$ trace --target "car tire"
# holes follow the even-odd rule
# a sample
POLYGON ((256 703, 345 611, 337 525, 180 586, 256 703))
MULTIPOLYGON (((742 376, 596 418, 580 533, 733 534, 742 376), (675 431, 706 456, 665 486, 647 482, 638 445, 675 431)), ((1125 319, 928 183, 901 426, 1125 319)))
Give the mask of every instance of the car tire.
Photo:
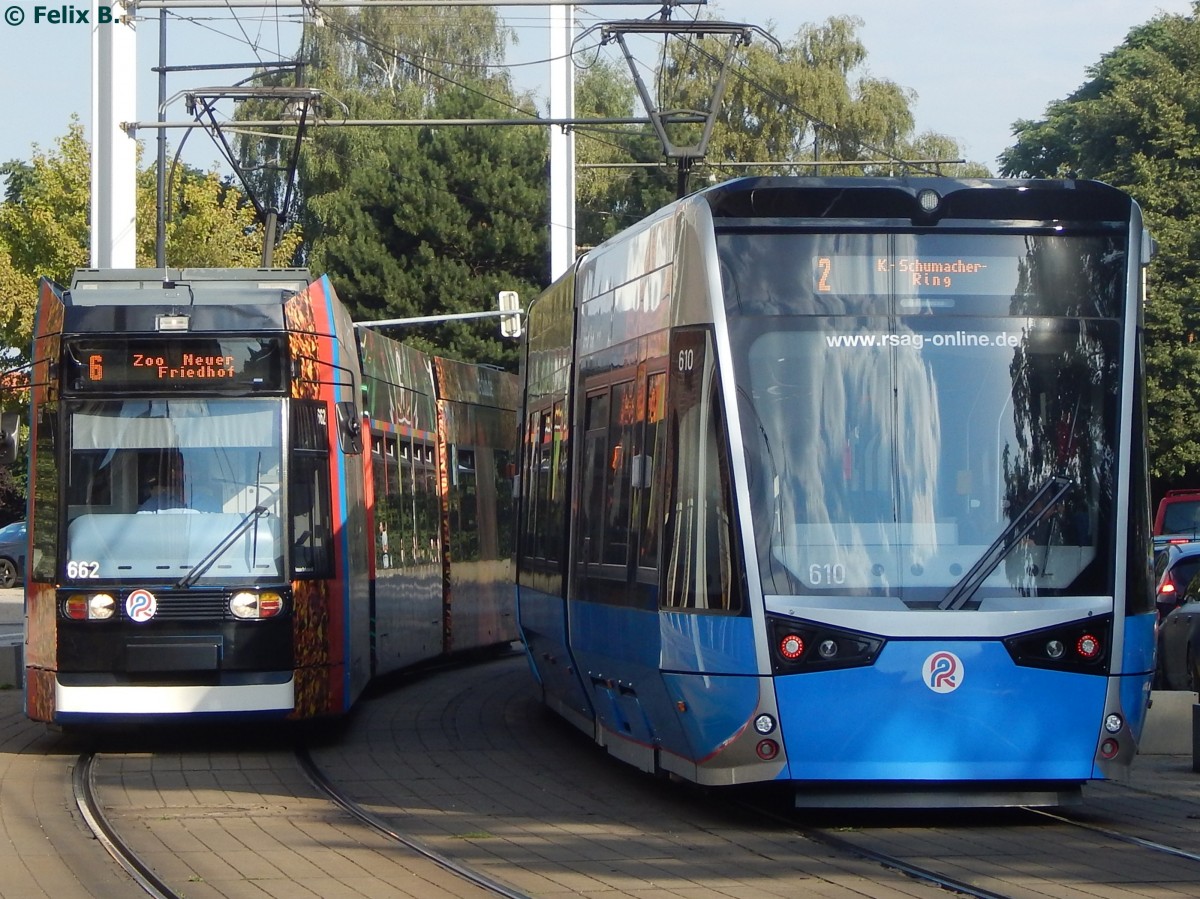
POLYGON ((17 586, 18 579, 16 566, 14 562, 6 558, 0 558, 0 588, 7 589, 17 586))
POLYGON ((1190 647, 1187 653, 1187 689, 1194 692, 1200 691, 1200 667, 1195 658, 1190 647))

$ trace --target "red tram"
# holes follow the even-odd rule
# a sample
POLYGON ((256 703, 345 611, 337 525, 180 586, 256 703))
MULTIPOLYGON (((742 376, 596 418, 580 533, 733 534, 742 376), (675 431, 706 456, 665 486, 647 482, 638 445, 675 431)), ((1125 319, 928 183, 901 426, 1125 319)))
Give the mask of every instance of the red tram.
POLYGON ((496 370, 437 359, 355 326, 329 281, 298 269, 78 271, 69 290, 43 280, 34 332, 26 648, 26 713, 33 719, 58 723, 88 723, 168 716, 240 715, 308 718, 347 711, 372 677, 446 653, 514 640, 508 473, 515 431, 516 378, 496 370))

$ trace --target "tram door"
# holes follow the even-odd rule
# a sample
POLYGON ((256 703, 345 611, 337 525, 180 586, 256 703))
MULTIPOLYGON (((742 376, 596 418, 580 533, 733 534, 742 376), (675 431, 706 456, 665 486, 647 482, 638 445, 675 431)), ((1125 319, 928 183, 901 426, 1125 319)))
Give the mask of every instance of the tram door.
POLYGON ((661 472, 665 434, 666 361, 663 353, 642 352, 639 362, 630 351, 625 364, 585 366, 579 424, 577 516, 569 623, 572 648, 597 718, 598 738, 616 755, 646 770, 655 770, 658 749, 681 753, 687 747, 661 678, 662 648, 659 625, 659 560, 662 512, 661 472))
POLYGON ((662 646, 661 663, 665 688, 689 747, 683 756, 698 763, 743 728, 757 710, 763 683, 756 675, 754 626, 748 612, 733 509, 728 435, 711 332, 706 328, 689 328, 672 331, 668 371, 664 463, 658 477, 663 485, 659 626, 662 646))
POLYGON ((709 329, 676 329, 658 359, 627 369, 597 366, 591 378, 585 370, 577 506, 579 513, 570 622, 572 647, 593 700, 602 741, 606 731, 621 738, 619 747, 608 740, 610 751, 649 771, 659 750, 674 758, 697 759, 709 753, 702 717, 711 715, 710 706, 728 705, 733 716, 754 711, 758 697, 754 658, 754 642, 734 547, 727 438, 709 329))

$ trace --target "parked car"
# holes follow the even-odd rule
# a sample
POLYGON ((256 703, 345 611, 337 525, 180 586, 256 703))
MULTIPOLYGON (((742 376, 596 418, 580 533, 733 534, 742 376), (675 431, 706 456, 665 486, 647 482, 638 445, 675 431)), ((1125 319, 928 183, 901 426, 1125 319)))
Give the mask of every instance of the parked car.
POLYGON ((1155 554, 1156 603, 1160 622, 1183 601, 1183 596, 1190 583, 1200 571, 1200 540, 1186 542, 1171 542, 1158 549, 1155 554))
POLYGON ((1161 546, 1173 537, 1196 540, 1200 540, 1200 489, 1178 489, 1168 491, 1159 502, 1152 531, 1156 548, 1161 546))
POLYGON ((12 523, 0 528, 0 588, 12 588, 23 582, 25 570, 25 561, 27 548, 26 523, 22 521, 12 523))
POLYGON ((1192 579, 1183 592, 1182 602, 1162 619, 1158 631, 1158 656, 1156 678, 1157 689, 1200 691, 1200 575, 1192 579))

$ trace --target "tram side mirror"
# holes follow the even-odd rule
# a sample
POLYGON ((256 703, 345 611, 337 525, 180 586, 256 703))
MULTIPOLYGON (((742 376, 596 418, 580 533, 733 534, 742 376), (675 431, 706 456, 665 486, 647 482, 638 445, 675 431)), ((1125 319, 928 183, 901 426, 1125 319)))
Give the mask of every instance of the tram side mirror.
POLYGON ((361 454, 363 449, 362 426, 358 413, 357 406, 354 402, 339 402, 336 406, 338 425, 339 440, 342 451, 346 454, 351 455, 361 454))
POLYGON ((517 291, 500 291, 498 295, 498 303, 501 314, 501 336, 508 338, 516 338, 521 336, 523 332, 519 295, 517 291))
POLYGON ((0 417, 0 464, 7 465, 11 464, 15 461, 17 454, 20 417, 18 413, 2 413, 0 417))

